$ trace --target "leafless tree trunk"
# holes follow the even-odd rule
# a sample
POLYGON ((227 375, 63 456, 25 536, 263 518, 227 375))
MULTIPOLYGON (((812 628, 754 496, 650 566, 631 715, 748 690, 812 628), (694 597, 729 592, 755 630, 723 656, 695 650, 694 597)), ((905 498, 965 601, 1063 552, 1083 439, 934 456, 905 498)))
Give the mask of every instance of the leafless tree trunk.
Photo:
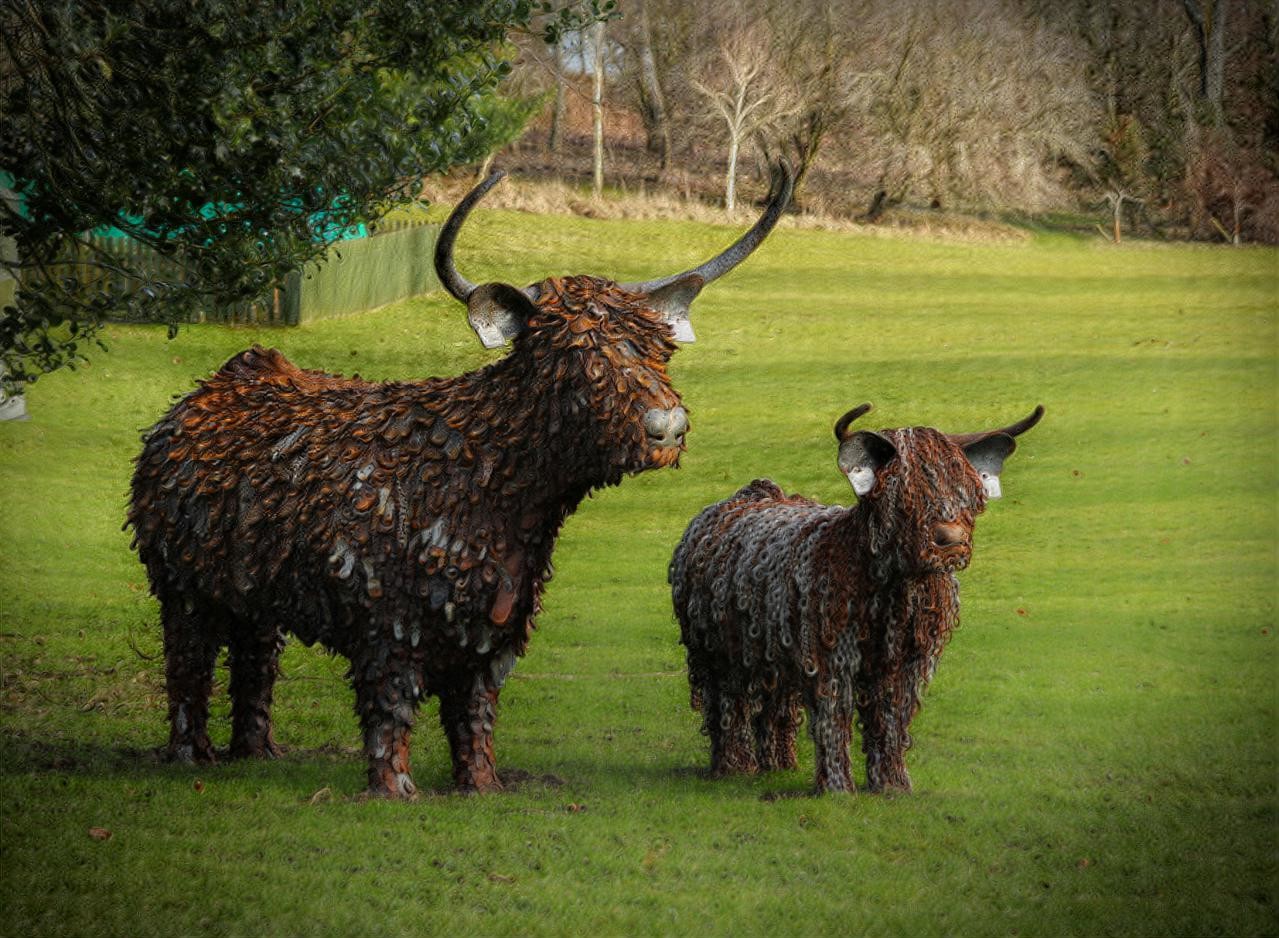
POLYGON ((640 73, 641 107, 647 135, 647 150, 658 155, 660 170, 665 171, 668 166, 671 146, 670 131, 667 118, 664 96, 658 76, 646 1, 638 0, 638 61, 640 73))
POLYGON ((564 117, 566 89, 566 79, 564 63, 564 50, 560 39, 551 49, 551 62, 555 84, 551 110, 550 125, 546 143, 547 149, 551 152, 557 152, 560 147, 564 117))
POLYGON ((603 100, 605 61, 605 24, 601 19, 591 27, 593 51, 593 193, 597 198, 602 194, 603 184, 603 161, 604 157, 603 140, 603 100))
MULTIPOLYGON (((889 139, 896 142, 898 150, 904 157, 912 151, 923 96, 910 76, 912 69, 912 58, 920 42, 920 29, 916 15, 910 14, 900 29, 896 49, 880 81, 874 104, 874 113, 878 115, 889 139)), ((873 223, 879 221, 889 206, 904 200, 911 186, 911 173, 908 158, 886 160, 883 164, 871 203, 861 219, 873 223)))
POLYGON ((1227 14, 1231 0, 1183 0, 1183 6, 1192 25, 1198 53, 1198 90, 1209 125, 1221 127, 1224 123, 1223 99, 1225 64, 1225 38, 1227 14))
POLYGON ((865 107, 869 83, 860 58, 878 41, 876 33, 881 26, 872 20, 872 6, 862 0, 770 0, 766 8, 773 35, 773 47, 770 51, 799 103, 784 132, 796 162, 795 193, 799 193, 823 146, 830 134, 849 121, 851 114, 865 107))

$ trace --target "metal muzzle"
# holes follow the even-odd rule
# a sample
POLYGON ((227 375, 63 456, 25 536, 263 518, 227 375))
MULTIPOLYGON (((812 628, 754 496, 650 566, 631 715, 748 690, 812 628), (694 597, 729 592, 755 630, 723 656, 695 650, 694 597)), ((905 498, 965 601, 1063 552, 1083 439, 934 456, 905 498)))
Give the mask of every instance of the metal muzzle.
POLYGON ((689 424, 686 411, 681 405, 670 409, 649 409, 644 416, 643 421, 650 445, 661 448, 673 448, 681 445, 689 424))

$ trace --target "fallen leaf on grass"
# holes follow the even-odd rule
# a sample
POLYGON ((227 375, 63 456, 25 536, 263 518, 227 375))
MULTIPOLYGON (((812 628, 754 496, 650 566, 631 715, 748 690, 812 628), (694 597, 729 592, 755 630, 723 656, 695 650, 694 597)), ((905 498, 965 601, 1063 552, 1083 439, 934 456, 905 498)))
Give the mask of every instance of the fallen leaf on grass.
POLYGON ((586 810, 586 805, 574 802, 565 806, 565 810, 571 813, 579 813, 586 810))
POLYGON ((325 801, 331 800, 332 796, 331 787, 325 786, 313 794, 309 800, 309 804, 313 806, 325 801))
POLYGON ((516 881, 514 877, 497 873, 490 873, 486 876, 490 882, 508 884, 512 884, 516 881))
POLYGON ((98 827, 90 827, 87 832, 92 839, 100 841, 106 841, 112 837, 112 832, 106 828, 98 827))

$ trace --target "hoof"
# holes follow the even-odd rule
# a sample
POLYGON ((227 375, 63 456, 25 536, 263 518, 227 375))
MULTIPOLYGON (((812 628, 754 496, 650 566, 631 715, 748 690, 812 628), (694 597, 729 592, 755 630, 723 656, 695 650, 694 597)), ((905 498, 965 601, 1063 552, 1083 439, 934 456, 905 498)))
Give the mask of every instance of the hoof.
POLYGON ((760 760, 758 772, 763 773, 778 771, 787 771, 797 768, 798 763, 796 759, 780 759, 776 760, 760 760))
POLYGON ((388 773, 370 784, 364 793, 365 799, 416 800, 417 794, 417 789, 410 776, 403 773, 388 773))
POLYGON ((271 760, 281 758, 284 754, 282 748, 272 741, 268 740, 264 743, 258 744, 232 744, 228 754, 230 760, 252 759, 271 760))
POLYGON ((756 765, 741 766, 737 765, 721 765, 708 769, 705 777, 715 780, 733 777, 754 776, 760 774, 760 768, 756 765))
POLYGON ((171 744, 164 750, 163 759, 167 762, 181 764, 192 764, 215 765, 218 761, 211 745, 207 740, 200 744, 185 744, 177 745, 171 744))
POLYGON ((913 791, 911 784, 908 782, 904 784, 886 784, 876 789, 871 789, 872 792, 888 798, 911 795, 913 791))
POLYGON ((815 785, 814 794, 819 796, 832 794, 841 795, 856 795, 858 791, 856 784, 852 779, 829 779, 815 785))
POLYGON ((375 788, 370 787, 358 795, 356 799, 361 801, 374 800, 403 801, 418 801, 418 796, 416 790, 410 793, 405 793, 399 790, 390 790, 380 787, 375 788))
POLYGON ((889 781, 868 784, 867 789, 870 793, 890 797, 909 795, 913 792, 910 780, 903 781, 889 781))
POLYGON ((459 795, 469 796, 493 793, 500 793, 506 789, 500 779, 495 778, 491 781, 482 783, 469 782, 457 784, 454 791, 459 795))

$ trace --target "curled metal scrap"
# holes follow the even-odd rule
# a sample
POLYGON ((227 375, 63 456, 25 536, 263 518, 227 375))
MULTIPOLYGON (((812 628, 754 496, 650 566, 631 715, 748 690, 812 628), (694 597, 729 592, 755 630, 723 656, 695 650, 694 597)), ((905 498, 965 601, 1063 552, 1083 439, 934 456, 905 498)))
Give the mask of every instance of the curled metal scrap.
POLYGON ((819 791, 853 790, 849 748, 854 713, 860 721, 870 789, 910 788, 903 755, 910 744, 909 727, 940 654, 958 620, 958 582, 937 555, 932 533, 937 522, 958 519, 969 526, 986 505, 980 478, 958 447, 932 428, 882 431, 899 453, 882 471, 875 491, 852 508, 830 507, 784 492, 770 480, 756 480, 693 518, 674 554, 669 572, 675 611, 686 648, 692 705, 703 713, 703 731, 711 740, 711 770, 718 774, 794 767, 795 735, 803 708, 816 749, 816 784, 819 791))
POLYGON ((559 527, 587 492, 635 472, 677 464, 681 447, 653 448, 641 421, 647 410, 679 405, 665 366, 675 347, 661 315, 609 281, 570 276, 542 283, 535 314, 508 356, 480 370, 453 378, 382 384, 299 369, 274 350, 248 349, 182 399, 147 434, 134 473, 128 523, 162 610, 170 707, 170 756, 212 761, 207 726, 213 660, 220 647, 231 647, 232 754, 269 756, 277 751, 269 722, 272 691, 285 632, 349 658, 373 792, 410 795, 409 741, 415 708, 423 695, 437 694, 460 789, 499 788, 492 752, 492 729, 499 691, 530 637, 559 527))

